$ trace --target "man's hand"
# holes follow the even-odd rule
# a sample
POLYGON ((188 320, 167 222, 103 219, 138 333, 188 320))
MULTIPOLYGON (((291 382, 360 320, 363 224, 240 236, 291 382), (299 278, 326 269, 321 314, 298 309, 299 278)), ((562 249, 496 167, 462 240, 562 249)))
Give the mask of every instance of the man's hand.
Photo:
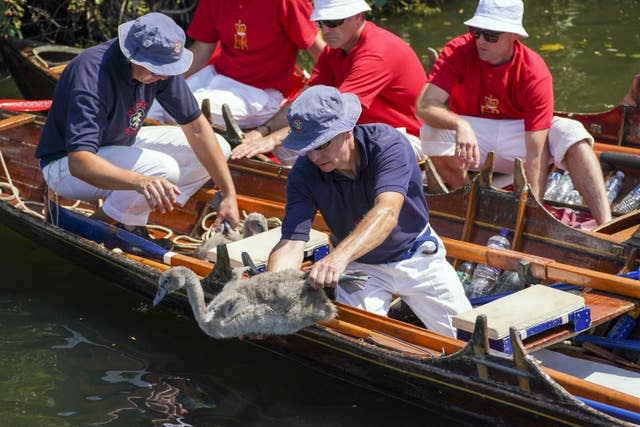
POLYGON ((162 214, 173 210, 173 206, 176 202, 176 196, 181 193, 177 186, 173 184, 165 178, 157 176, 153 176, 139 175, 139 179, 134 182, 135 191, 144 196, 148 204, 152 211, 159 210, 162 214))
POLYGON ((259 154, 263 154, 271 152, 276 146, 276 140, 271 134, 265 137, 251 136, 252 131, 245 135, 244 141, 233 149, 231 153, 231 159, 251 158, 259 154))
POLYGON ((314 264, 307 278, 307 281, 315 290, 323 287, 335 287, 338 283, 339 278, 345 270, 348 264, 348 259, 340 255, 339 251, 332 252, 324 258, 314 264))
POLYGON ((235 228, 239 222, 240 218, 238 208, 237 201, 235 196, 224 196, 221 201, 218 207, 216 220, 213 227, 219 226, 222 222, 226 220, 231 226, 231 227, 235 228))
POLYGON ((464 120, 460 120, 456 128, 456 135, 455 156, 460 166, 464 168, 465 170, 471 168, 478 168, 480 157, 478 144, 476 136, 470 124, 464 120))
POLYGON ((622 101, 622 105, 637 106, 640 102, 640 74, 634 77, 627 93, 624 97, 622 101))

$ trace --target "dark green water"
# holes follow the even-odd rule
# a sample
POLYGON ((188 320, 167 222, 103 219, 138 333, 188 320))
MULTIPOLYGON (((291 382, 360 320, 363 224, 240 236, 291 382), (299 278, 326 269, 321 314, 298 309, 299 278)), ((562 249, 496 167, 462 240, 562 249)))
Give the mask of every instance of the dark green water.
MULTIPOLYGON (((343 383, 242 341, 214 341, 202 334, 193 321, 160 309, 149 309, 149 302, 63 259, 0 225, 2 284, 0 288, 0 426, 61 426, 90 425, 131 426, 163 425, 170 426, 325 426, 456 425, 449 420, 391 398, 343 383)), ((600 111, 615 105, 625 93, 632 76, 640 71, 640 1, 527 1, 524 24, 531 37, 525 43, 541 52, 554 75, 557 110, 600 111)), ((442 14, 426 18, 403 18, 379 22, 402 36, 421 54, 427 46, 439 47, 466 28, 461 23, 472 15, 476 1, 447 1, 442 14)), ((0 98, 19 98, 16 89, 0 68, 0 98)))

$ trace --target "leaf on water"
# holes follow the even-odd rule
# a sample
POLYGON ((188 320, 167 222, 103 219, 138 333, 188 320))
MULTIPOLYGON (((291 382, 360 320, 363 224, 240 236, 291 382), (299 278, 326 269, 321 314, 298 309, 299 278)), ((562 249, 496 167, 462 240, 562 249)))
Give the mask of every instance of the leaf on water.
POLYGON ((635 53, 630 55, 629 54, 630 58, 636 59, 640 59, 640 53, 635 53))
POLYGON ((627 56, 627 54, 623 52, 619 52, 615 54, 615 57, 619 57, 626 58, 627 56))
POLYGON ((602 56, 602 53, 599 51, 594 51, 594 55, 597 56, 602 56))
POLYGON ((444 21, 443 24, 444 27, 450 27, 454 24, 450 21, 444 21))
POLYGON ((554 52, 562 50, 564 50, 564 46, 562 44, 558 43, 550 43, 548 44, 544 44, 540 46, 539 50, 543 52, 554 52))

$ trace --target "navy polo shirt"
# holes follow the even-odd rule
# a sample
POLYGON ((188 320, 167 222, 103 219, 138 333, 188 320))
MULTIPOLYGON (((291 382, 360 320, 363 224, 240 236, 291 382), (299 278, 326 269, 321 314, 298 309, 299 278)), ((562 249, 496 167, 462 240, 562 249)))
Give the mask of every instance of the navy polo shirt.
POLYGON ((285 216, 282 226, 282 239, 308 241, 312 219, 318 209, 333 234, 334 243, 338 244, 352 232, 367 212, 373 208, 376 196, 384 192, 397 192, 405 197, 399 216, 398 223, 383 243, 356 261, 365 263, 376 264, 396 261, 399 256, 409 248, 428 222, 429 214, 423 191, 423 179, 412 148, 403 135, 393 127, 381 123, 355 126, 354 135, 361 153, 361 163, 353 180, 335 171, 324 173, 305 156, 299 156, 288 177, 287 186, 287 202, 285 216))
POLYGON ((160 103, 176 120, 179 124, 186 124, 196 119, 201 113, 198 105, 182 76, 175 76, 150 84, 143 84, 133 79, 130 65, 120 50, 117 38, 85 50, 68 64, 56 86, 52 106, 47 118, 36 153, 42 166, 65 156, 70 152, 79 151, 97 152, 100 146, 112 145, 131 146, 135 142, 135 138, 152 103, 156 97, 160 103))

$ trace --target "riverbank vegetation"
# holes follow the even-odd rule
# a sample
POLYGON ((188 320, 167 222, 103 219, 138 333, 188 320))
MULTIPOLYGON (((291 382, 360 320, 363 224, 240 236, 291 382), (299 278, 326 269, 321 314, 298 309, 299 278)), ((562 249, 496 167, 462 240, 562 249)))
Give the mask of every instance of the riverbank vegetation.
MULTIPOLYGON (((64 0, 60 2, 53 2, 49 0, 0 0, 0 34, 4 37, 32 38, 57 43, 80 46, 87 46, 107 40, 115 36, 119 24, 151 11, 157 11, 170 15, 183 29, 187 27, 198 0, 64 0)), ((424 15, 440 12, 439 4, 445 0, 370 0, 374 16, 379 17, 406 13, 424 15)))

